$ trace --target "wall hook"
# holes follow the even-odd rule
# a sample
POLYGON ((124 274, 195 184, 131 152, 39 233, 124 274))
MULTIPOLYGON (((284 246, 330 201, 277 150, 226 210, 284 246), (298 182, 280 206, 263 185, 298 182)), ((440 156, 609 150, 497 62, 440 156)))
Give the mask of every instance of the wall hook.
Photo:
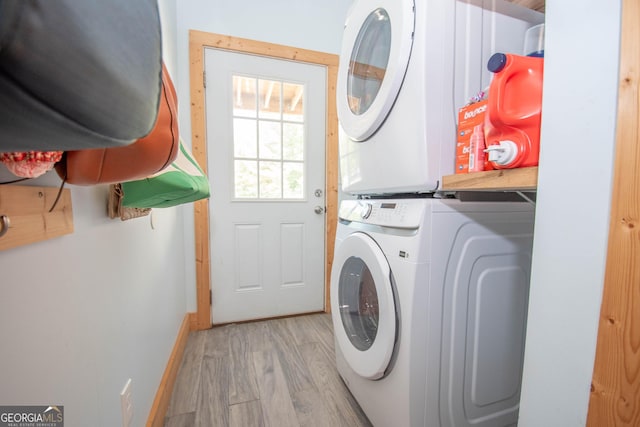
POLYGON ((6 215, 0 215, 0 237, 4 236, 7 232, 10 226, 10 220, 8 216, 6 215))

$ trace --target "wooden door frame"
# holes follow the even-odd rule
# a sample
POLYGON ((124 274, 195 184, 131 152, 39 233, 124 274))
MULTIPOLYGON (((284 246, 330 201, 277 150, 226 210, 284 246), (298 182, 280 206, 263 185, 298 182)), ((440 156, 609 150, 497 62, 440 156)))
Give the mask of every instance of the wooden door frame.
MULTIPOLYGON (((204 74, 204 58, 205 48, 211 48, 325 66, 327 71, 327 103, 326 114, 325 203, 326 207, 325 224, 325 313, 330 311, 329 286, 337 222, 338 198, 338 124, 335 100, 338 63, 337 55, 212 33, 190 30, 189 37, 190 81, 192 145, 193 156, 207 174, 207 149, 204 74)), ((197 307, 195 323, 195 330, 207 329, 212 326, 210 292, 211 288, 210 265, 209 212, 208 199, 194 203, 196 282, 196 295, 197 307)))
POLYGON ((619 81, 615 154, 608 247, 604 284, 603 298, 600 315, 596 352, 587 419, 587 427, 614 426, 637 426, 640 421, 640 370, 640 354, 638 350, 640 339, 640 329, 638 325, 640 309, 640 248, 638 244, 640 237, 640 86, 640 55, 638 48, 640 33, 638 22, 640 7, 636 0, 622 0, 620 75, 619 81))

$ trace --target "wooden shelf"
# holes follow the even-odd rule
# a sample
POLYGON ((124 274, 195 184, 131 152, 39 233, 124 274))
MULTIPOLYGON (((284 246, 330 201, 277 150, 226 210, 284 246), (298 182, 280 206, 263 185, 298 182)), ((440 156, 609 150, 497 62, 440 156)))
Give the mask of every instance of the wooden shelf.
POLYGON ((537 187, 537 183, 538 167, 531 167, 527 168, 523 168, 499 170, 444 176, 442 189, 445 191, 536 191, 537 187))
MULTIPOLYGON (((71 193, 69 189, 64 189, 57 204, 52 212, 49 211, 55 200, 58 193, 58 188, 29 186, 6 185, 0 187, 0 215, 8 218, 9 226, 5 233, 0 237, 0 251, 72 233, 73 229, 73 218, 71 198, 71 193)), ((0 235, 5 227, 0 220, 0 235)))

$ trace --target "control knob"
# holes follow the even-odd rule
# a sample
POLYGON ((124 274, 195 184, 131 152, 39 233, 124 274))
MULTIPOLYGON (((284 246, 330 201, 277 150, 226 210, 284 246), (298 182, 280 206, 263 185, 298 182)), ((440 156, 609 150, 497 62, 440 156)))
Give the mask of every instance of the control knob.
POLYGON ((368 219, 371 214, 372 210, 372 206, 370 203, 366 203, 362 205, 362 206, 360 214, 362 219, 368 219))

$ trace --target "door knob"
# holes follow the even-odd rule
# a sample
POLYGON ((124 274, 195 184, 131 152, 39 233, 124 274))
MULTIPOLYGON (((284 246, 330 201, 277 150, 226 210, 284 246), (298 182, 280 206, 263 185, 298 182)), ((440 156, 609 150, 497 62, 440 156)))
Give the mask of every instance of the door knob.
POLYGON ((324 213, 324 209, 325 210, 322 206, 317 205, 319 206, 315 206, 314 211, 316 214, 320 214, 324 213))

